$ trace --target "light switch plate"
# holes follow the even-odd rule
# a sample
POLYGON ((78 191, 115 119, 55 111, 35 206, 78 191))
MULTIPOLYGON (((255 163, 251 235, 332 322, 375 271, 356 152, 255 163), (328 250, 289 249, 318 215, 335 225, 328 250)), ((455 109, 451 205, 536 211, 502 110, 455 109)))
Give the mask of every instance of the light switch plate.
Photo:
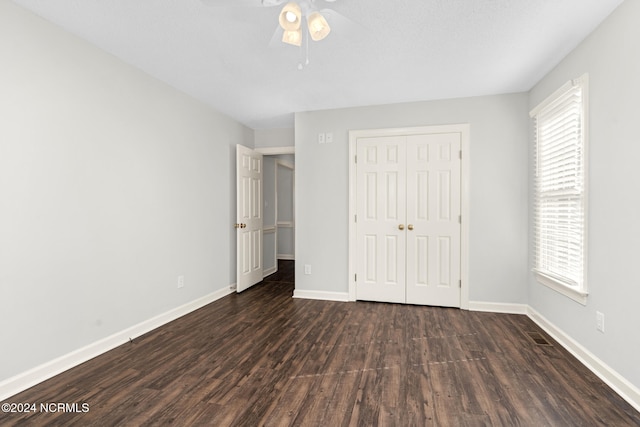
POLYGON ((333 133, 331 132, 327 132, 325 136, 325 142, 328 143, 333 143, 333 133))

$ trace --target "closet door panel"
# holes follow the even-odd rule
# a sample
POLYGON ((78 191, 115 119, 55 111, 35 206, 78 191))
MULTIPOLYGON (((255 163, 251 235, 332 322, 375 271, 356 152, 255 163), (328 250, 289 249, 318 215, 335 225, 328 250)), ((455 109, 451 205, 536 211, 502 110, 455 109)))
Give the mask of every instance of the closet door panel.
POLYGON ((357 210, 358 214, 356 235, 358 248, 356 299, 389 302, 405 302, 406 264, 405 256, 406 246, 406 235, 403 229, 406 216, 406 169, 405 165, 406 149, 403 137, 380 137, 376 138, 363 138, 357 142, 357 210))
POLYGON ((459 133, 413 135, 407 137, 407 201, 407 249, 406 253, 407 271, 406 283, 407 295, 406 303, 460 307, 460 184, 460 148, 461 138, 459 133))

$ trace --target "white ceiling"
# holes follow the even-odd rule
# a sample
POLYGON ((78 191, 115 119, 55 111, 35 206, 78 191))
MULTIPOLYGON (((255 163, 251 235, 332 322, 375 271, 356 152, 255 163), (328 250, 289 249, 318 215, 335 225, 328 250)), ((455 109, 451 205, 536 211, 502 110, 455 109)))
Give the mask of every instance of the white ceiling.
POLYGON ((528 91, 624 0, 359 0, 313 1, 319 9, 331 8, 354 22, 327 18, 333 30, 324 41, 309 43, 309 64, 299 71, 298 64, 306 59, 302 49, 272 41, 281 7, 263 7, 260 0, 207 0, 222 6, 212 6, 199 0, 12 0, 176 88, 193 96, 254 129, 293 127, 293 112, 528 91))

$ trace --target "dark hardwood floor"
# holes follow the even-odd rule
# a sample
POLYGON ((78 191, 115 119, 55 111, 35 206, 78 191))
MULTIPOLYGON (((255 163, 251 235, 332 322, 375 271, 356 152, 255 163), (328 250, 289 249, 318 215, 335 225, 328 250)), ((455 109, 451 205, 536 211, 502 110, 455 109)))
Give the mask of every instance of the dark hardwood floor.
POLYGON ((77 413, 60 412, 0 413, 0 426, 24 425, 133 426, 147 425, 208 426, 432 426, 640 426, 640 414, 549 337, 526 316, 473 312, 451 309, 366 302, 348 303, 293 299, 293 262, 281 262, 280 271, 244 293, 230 295, 6 400, 15 403, 77 403, 77 413), (551 345, 537 344, 534 338, 546 338, 551 345))

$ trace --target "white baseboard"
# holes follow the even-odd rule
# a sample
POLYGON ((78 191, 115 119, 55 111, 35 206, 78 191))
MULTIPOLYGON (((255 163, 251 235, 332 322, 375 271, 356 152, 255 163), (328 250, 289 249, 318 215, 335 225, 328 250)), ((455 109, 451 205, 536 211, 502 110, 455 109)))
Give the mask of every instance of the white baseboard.
POLYGON ((317 291, 312 291, 295 289, 293 296, 294 298, 324 300, 332 301, 349 302, 349 297, 348 292, 339 292, 317 291))
POLYGON ((640 389, 631 383, 609 366, 572 338, 553 324, 531 307, 528 307, 527 314, 534 322, 544 330, 597 376, 614 390, 618 394, 638 411, 640 411, 640 389))
POLYGON ((277 256, 276 256, 278 260, 295 260, 295 255, 291 254, 277 254, 277 256))
POLYGON ((548 333, 554 339, 611 388, 638 411, 640 411, 640 389, 631 383, 605 363, 568 335, 545 318, 539 313, 528 305, 524 304, 510 304, 487 302, 469 301, 469 310, 476 311, 515 314, 525 314, 535 323, 548 333))
MULTIPOLYGON (((39 383, 108 351, 128 341, 200 308, 233 292, 233 285, 226 287, 119 332, 6 380, 0 382, 0 402, 39 383)), ((515 314, 525 314, 544 330, 589 369, 638 411, 640 411, 640 389, 631 383, 528 305, 484 302, 469 302, 469 310, 515 314)), ((293 298, 324 300, 345 302, 349 301, 348 292, 307 291, 295 289, 293 298)))
POLYGON ((515 314, 527 314, 528 305, 524 304, 504 303, 485 302, 477 301, 469 301, 468 309, 471 311, 488 312, 500 313, 515 314))
POLYGON ((216 291, 128 328, 83 347, 29 370, 0 382, 0 402, 37 384, 89 360, 133 339, 217 300, 233 292, 230 285, 216 291))

